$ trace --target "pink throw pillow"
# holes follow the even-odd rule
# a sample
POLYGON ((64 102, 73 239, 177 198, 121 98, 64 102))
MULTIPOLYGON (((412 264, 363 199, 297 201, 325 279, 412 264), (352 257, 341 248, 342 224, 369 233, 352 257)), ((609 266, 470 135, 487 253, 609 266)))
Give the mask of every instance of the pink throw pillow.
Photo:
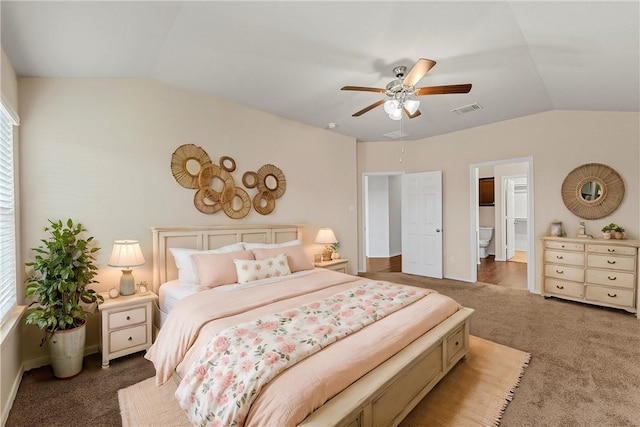
POLYGON ((314 268, 313 264, 301 244, 292 246, 273 248, 257 248, 252 250, 256 260, 261 260, 273 257, 283 253, 287 255, 287 260, 292 273, 305 270, 310 270, 314 268))
POLYGON ((251 250, 217 254, 193 254, 192 257, 195 263, 200 283, 199 290, 211 289, 217 286, 235 283, 238 281, 234 259, 251 260, 255 259, 251 250))

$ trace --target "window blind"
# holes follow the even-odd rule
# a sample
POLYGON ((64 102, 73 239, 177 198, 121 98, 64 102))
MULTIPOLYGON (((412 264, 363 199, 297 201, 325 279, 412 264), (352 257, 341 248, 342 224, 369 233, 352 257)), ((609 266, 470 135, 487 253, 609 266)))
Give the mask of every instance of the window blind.
POLYGON ((6 316, 17 303, 16 296, 17 289, 16 270, 15 191, 14 180, 14 157, 13 126, 16 124, 5 107, 0 102, 0 321, 6 316))

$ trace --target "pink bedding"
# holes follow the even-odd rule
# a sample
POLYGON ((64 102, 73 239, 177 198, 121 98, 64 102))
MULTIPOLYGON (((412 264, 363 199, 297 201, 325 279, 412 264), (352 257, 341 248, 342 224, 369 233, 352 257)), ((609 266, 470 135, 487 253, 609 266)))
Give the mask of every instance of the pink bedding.
MULTIPOLYGON (((264 388, 251 407, 245 425, 295 425, 336 394, 461 308, 454 300, 430 290, 427 296, 310 356, 277 376, 264 388)), ((300 306, 368 282, 368 280, 326 270, 320 270, 305 277, 289 278, 264 286, 221 293, 204 291, 185 299, 170 313, 155 343, 145 356, 154 363, 157 372, 156 379, 158 384, 165 382, 176 371, 181 378, 200 355, 200 350, 219 332, 231 326, 264 316, 300 306)))

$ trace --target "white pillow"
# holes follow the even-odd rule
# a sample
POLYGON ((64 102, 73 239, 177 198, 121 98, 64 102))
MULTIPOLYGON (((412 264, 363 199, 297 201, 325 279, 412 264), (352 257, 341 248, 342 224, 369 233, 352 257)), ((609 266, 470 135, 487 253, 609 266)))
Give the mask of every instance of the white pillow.
POLYGON ((254 243, 244 242, 244 249, 248 250, 257 249, 265 249, 285 247, 300 245, 301 241, 296 239, 294 240, 282 243, 273 243, 269 244, 261 243, 254 243))
POLYGON ((262 260, 250 260, 234 259, 238 283, 244 283, 257 280, 275 277, 287 276, 291 274, 288 263, 286 254, 283 253, 271 258, 267 258, 262 260))
POLYGON ((216 254, 240 251, 244 250, 244 246, 243 243, 235 243, 220 248, 202 251, 196 249, 178 248, 169 248, 174 258, 175 263, 178 270, 178 278, 181 282, 199 284, 200 282, 198 277, 196 265, 191 255, 196 254, 216 254))

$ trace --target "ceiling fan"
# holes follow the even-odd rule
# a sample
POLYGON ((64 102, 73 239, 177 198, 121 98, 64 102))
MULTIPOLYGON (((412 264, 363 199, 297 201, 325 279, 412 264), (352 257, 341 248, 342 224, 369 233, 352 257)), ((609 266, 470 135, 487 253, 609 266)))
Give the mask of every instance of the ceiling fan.
POLYGON ((411 119, 420 116, 419 105, 419 100, 415 99, 416 96, 461 93, 467 93, 471 90, 472 84, 464 84, 424 87, 416 88, 415 86, 437 62, 424 58, 420 58, 405 77, 407 67, 403 66, 398 66, 393 69, 396 79, 392 81, 384 88, 379 88, 355 86, 344 86, 340 90, 362 91, 369 92, 384 93, 387 95, 387 99, 380 100, 353 114, 352 117, 357 117, 379 106, 384 104, 384 109, 391 119, 396 120, 401 120, 403 111, 411 119))

